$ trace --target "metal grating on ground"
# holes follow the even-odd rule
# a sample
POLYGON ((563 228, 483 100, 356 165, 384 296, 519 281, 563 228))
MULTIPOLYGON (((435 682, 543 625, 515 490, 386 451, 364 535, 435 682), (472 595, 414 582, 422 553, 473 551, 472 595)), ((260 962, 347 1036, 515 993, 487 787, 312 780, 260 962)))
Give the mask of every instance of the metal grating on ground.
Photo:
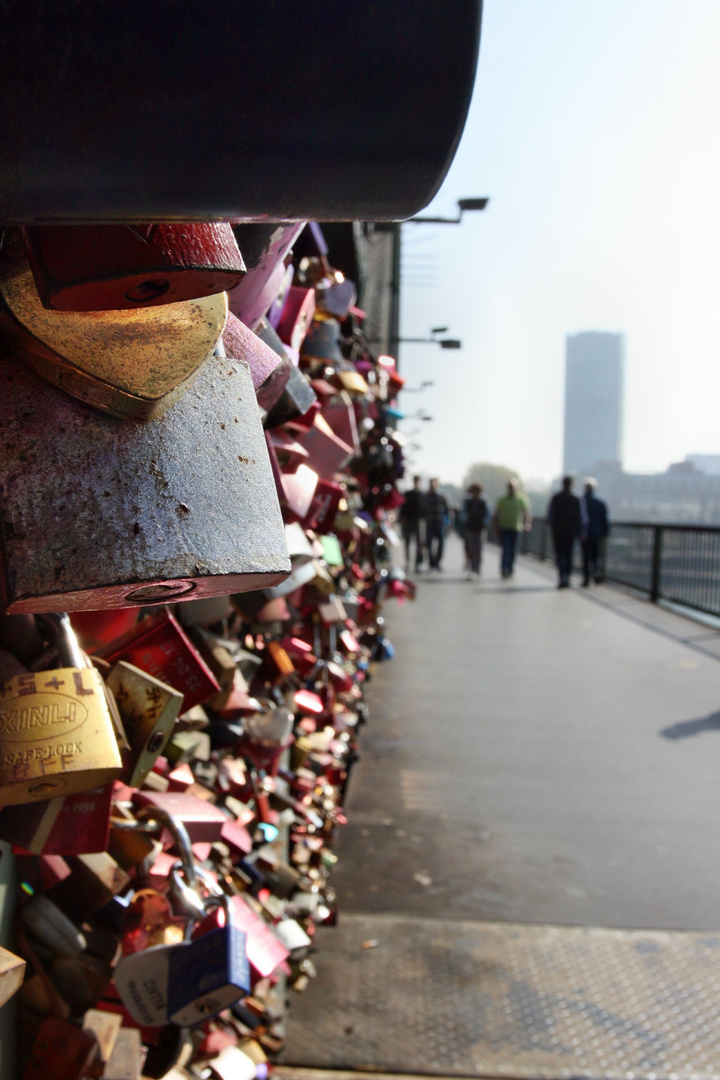
POLYGON ((720 934, 622 930, 346 915, 335 928, 321 928, 318 977, 303 995, 294 996, 282 1064, 316 1068, 378 1070, 402 1073, 528 1078, 582 1077, 633 1080, 703 1080, 720 1077, 720 934))

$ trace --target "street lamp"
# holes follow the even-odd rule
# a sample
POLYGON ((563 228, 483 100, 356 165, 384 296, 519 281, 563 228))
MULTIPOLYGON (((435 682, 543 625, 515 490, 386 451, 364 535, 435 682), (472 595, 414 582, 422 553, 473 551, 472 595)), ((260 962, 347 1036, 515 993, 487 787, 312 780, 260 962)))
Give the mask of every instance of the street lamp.
POLYGON ((398 338, 399 343, 433 343, 437 344, 443 349, 462 349, 462 343, 459 339, 445 338, 439 338, 437 335, 448 331, 449 327, 437 327, 430 330, 430 336, 425 338, 405 337, 398 338))
MULTIPOLYGON (((489 197, 469 197, 457 200, 458 216, 454 218, 416 216, 394 225, 391 287, 390 322, 389 346, 391 354, 397 357, 399 345, 403 339, 400 338, 401 251, 402 225, 423 223, 460 224, 464 212, 484 211, 489 202, 489 197)), ((461 348, 460 344, 440 344, 444 348, 461 348)))
POLYGON ((419 386, 415 387, 410 387, 404 386, 401 391, 402 393, 415 392, 420 392, 427 388, 435 385, 434 380, 423 380, 419 386))
POLYGON ((458 214, 457 218, 437 217, 426 217, 418 216, 407 219, 402 224, 419 223, 438 223, 459 224, 461 220, 463 212, 484 211, 489 201, 489 197, 472 197, 457 200, 458 214))

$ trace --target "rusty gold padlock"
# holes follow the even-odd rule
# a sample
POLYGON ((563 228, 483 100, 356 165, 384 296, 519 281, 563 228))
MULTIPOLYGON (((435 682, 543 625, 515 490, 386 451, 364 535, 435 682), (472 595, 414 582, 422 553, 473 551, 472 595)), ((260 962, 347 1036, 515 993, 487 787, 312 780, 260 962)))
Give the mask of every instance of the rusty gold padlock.
POLYGON ((79 399, 117 417, 147 420, 160 415, 184 394, 221 338, 228 313, 225 293, 141 310, 80 312, 47 310, 40 300, 29 264, 16 234, 6 234, 0 271, 0 326, 10 349, 34 367, 43 377, 79 399))
POLYGON ((0 948, 0 1008, 16 993, 22 983, 26 965, 25 960, 3 948, 0 948))
POLYGON ((44 623, 56 639, 61 667, 53 671, 32 672, 14 677, 0 684, 0 806, 45 800, 98 786, 120 776, 122 765, 101 676, 95 669, 87 665, 66 614, 43 616, 44 623))
POLYGON ((183 694, 126 661, 120 661, 112 667, 106 681, 115 698, 129 743, 123 779, 130 787, 140 787, 167 743, 183 702, 183 694))

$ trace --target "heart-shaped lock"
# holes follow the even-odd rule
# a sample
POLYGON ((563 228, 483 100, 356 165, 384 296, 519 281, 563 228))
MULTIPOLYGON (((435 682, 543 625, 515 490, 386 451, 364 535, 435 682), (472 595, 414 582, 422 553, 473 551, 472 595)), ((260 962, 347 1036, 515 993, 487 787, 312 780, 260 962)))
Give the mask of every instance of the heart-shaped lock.
POLYGON ((202 365, 220 341, 227 317, 227 301, 224 293, 140 310, 79 312, 47 310, 42 305, 27 258, 16 235, 6 234, 0 278, 1 317, 0 326, 13 349, 49 381, 86 403, 119 417, 146 420, 162 415, 189 388, 202 365))

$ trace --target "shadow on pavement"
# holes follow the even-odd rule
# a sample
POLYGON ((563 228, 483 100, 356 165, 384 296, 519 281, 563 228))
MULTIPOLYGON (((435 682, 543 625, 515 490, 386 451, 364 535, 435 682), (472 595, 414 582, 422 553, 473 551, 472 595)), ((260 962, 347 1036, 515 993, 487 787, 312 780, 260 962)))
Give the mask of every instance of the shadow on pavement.
POLYGON ((706 731, 720 731, 720 710, 705 717, 677 723, 660 730, 659 734, 667 740, 677 740, 693 736, 706 731))

